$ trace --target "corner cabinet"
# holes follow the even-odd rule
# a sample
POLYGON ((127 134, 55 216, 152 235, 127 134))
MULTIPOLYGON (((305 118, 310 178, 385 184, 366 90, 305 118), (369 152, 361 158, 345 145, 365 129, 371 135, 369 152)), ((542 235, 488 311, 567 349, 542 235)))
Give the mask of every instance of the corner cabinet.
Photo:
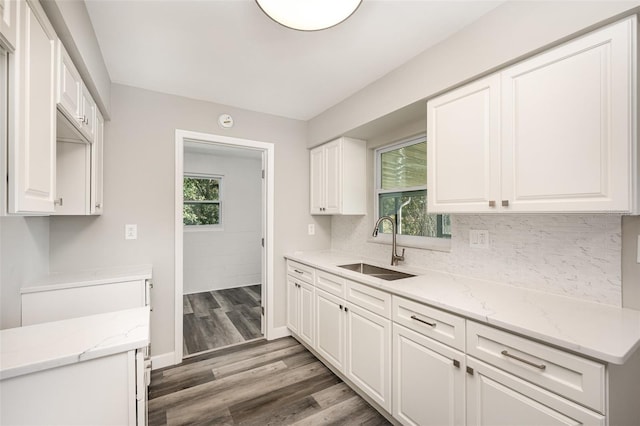
POLYGON ((428 208, 430 213, 477 212, 638 212, 636 141, 636 70, 635 53, 637 20, 634 16, 586 35, 512 66, 498 73, 445 94, 427 102, 428 164, 428 208))
POLYGON ((316 215, 331 215, 335 214, 350 215, 361 215, 366 214, 366 141, 343 137, 310 150, 310 213, 316 215))
POLYGON ((57 37, 40 4, 34 1, 10 3, 10 7, 19 7, 18 14, 20 21, 18 28, 15 56, 15 88, 9 108, 14 113, 9 124, 8 151, 9 178, 8 187, 9 198, 8 211, 15 214, 47 214, 53 212, 56 186, 56 122, 55 101, 56 67, 55 54, 57 37))

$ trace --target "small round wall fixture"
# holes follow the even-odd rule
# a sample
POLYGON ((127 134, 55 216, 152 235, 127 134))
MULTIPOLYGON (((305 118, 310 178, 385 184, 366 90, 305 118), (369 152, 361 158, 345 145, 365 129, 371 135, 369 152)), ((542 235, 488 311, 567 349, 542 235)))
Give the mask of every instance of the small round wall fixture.
POLYGON ((220 127, 225 128, 229 128, 233 127, 234 123, 232 116, 228 114, 221 114, 218 118, 218 123, 220 127))
POLYGON ((314 31, 326 29, 335 26, 349 18, 357 9, 363 0, 256 0, 256 2, 265 14, 278 23, 286 27, 297 30, 306 31, 314 31))

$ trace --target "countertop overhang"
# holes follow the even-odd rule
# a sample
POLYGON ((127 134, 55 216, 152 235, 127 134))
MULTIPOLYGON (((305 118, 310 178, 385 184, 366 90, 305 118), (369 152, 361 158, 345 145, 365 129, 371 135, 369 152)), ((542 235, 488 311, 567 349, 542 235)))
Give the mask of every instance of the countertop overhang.
POLYGON ((414 267, 391 267, 379 261, 336 251, 318 251, 287 254, 285 258, 400 296, 454 313, 469 319, 494 326, 608 363, 624 364, 640 345, 640 311, 580 300, 574 298, 517 287, 506 284, 414 267), (340 268, 339 265, 363 262, 417 275, 396 281, 388 281, 340 268))
POLYGON ((149 344, 149 332, 150 310, 147 306, 101 314, 2 330, 0 330, 0 380, 7 379, 44 370, 98 358, 145 347, 149 344))

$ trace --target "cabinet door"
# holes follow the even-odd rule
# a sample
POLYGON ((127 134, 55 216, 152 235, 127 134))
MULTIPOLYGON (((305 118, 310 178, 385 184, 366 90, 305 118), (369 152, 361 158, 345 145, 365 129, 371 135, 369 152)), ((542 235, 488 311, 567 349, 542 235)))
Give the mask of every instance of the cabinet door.
POLYGON ((298 282, 299 304, 299 320, 298 335, 309 345, 313 346, 314 309, 314 287, 307 283, 301 281, 298 282))
POLYGON ((325 180, 326 184, 325 199, 325 209, 324 213, 329 214, 334 214, 341 213, 342 185, 342 145, 340 139, 329 143, 324 146, 325 166, 325 180))
POLYGON ((346 375, 353 382, 376 402, 387 411, 391 411, 391 321, 351 304, 347 308, 346 375))
POLYGON ((82 89, 82 116, 81 129, 87 137, 90 142, 93 142, 95 136, 96 105, 87 88, 83 84, 82 89))
POLYGON ((345 357, 345 327, 346 315, 344 311, 344 302, 343 300, 321 290, 316 289, 315 295, 316 307, 315 305, 316 319, 315 348, 320 355, 334 366, 340 371, 344 371, 345 357))
POLYGON ((467 425, 471 426, 480 425, 518 425, 522 426, 555 425, 605 425, 605 419, 602 415, 585 408, 523 380, 476 360, 471 357, 467 357, 467 366, 473 370, 473 374, 467 374, 467 425))
POLYGON ((17 31, 17 25, 19 1, 17 0, 0 0, 0 35, 5 45, 9 50, 14 50, 16 47, 17 31))
POLYGON ((494 75, 462 87, 432 100, 427 103, 427 188, 427 208, 429 213, 444 212, 480 212, 496 210, 488 202, 499 197, 499 171, 497 167, 500 155, 499 130, 500 126, 499 107, 499 77, 494 75))
POLYGON ((9 134, 9 213, 50 213, 54 211, 56 160, 56 152, 55 83, 56 79, 55 54, 55 45, 56 35, 38 3, 27 2, 23 9, 19 34, 19 48, 16 52, 18 67, 16 82, 17 90, 15 102, 14 132, 9 134))
POLYGON ((310 210, 311 214, 324 214, 323 209, 325 206, 325 187, 324 152, 323 147, 319 147, 310 151, 310 210))
POLYGON ((449 347, 394 323, 393 330, 394 364, 393 403, 393 416, 404 425, 430 425, 437 426, 465 424, 465 360, 464 354, 449 347))
POLYGON ((90 213, 96 215, 102 214, 103 210, 103 155, 104 133, 104 120, 100 112, 96 110, 96 127, 94 143, 91 146, 91 190, 90 213))
POLYGON ((287 275, 286 296, 287 314, 286 316, 287 326, 295 335, 299 334, 299 312, 300 310, 299 303, 298 282, 291 277, 287 275))
POLYGON ((58 40, 57 47, 58 74, 57 89, 57 102, 59 107, 75 126, 79 128, 82 116, 82 93, 83 83, 80 75, 61 42, 58 40))
POLYGON ((502 73, 502 87, 503 199, 509 203, 508 209, 515 211, 628 211, 633 208, 631 195, 632 148, 635 143, 633 125, 635 117, 635 54, 635 17, 590 34, 509 68, 502 73))

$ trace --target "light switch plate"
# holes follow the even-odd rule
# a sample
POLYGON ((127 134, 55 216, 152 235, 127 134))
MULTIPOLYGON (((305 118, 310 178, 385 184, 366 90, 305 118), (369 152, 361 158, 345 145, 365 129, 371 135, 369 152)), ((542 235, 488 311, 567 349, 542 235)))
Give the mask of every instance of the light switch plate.
POLYGON ((477 248, 482 248, 486 249, 489 248, 489 234, 488 230, 469 230, 469 243, 470 247, 477 248))
POLYGON ((308 224, 308 235, 315 235, 315 224, 308 224))
POLYGON ((125 239, 128 240, 136 240, 137 238, 137 225, 135 224, 126 224, 125 227, 125 239))

